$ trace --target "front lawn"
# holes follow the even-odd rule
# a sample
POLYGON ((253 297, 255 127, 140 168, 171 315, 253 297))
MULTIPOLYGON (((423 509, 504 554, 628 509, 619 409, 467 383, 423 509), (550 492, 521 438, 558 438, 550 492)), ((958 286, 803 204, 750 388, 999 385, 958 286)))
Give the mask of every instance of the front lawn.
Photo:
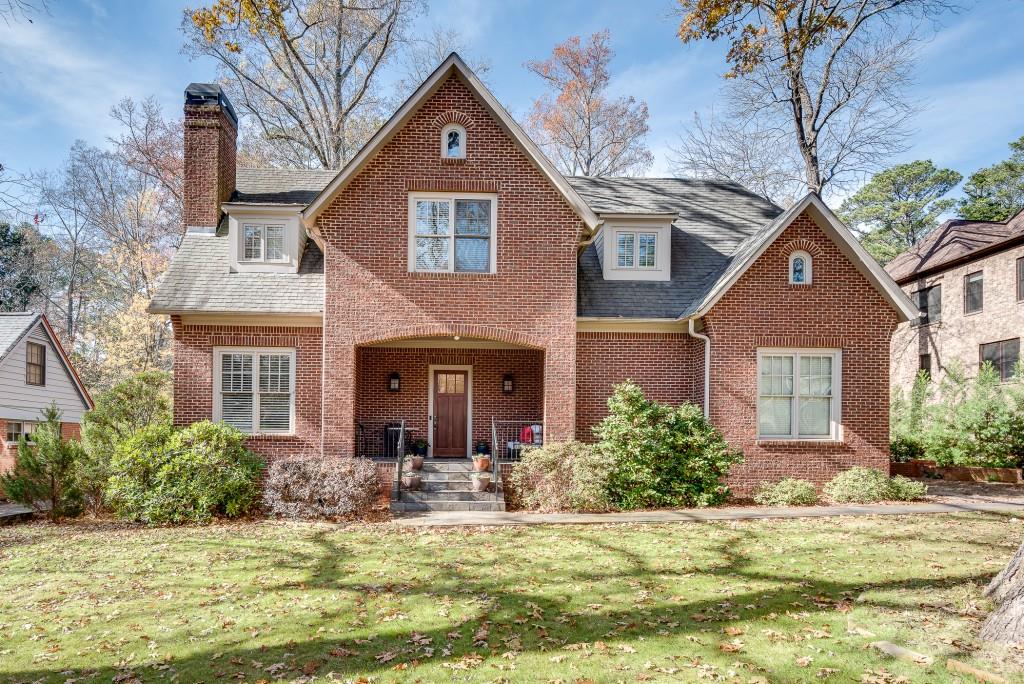
POLYGON ((198 528, 152 529, 97 523, 0 527, 0 682, 249 681, 514 681, 612 682, 721 680, 749 683, 825 681, 842 682, 960 681, 945 670, 945 658, 953 657, 991 671, 1016 672, 1012 652, 978 648, 971 636, 985 607, 980 588, 1004 565, 1024 534, 1022 521, 997 514, 764 521, 713 524, 582 526, 404 531, 388 525, 249 523, 198 528), (931 668, 888 659, 866 645, 884 639, 937 657, 931 668))

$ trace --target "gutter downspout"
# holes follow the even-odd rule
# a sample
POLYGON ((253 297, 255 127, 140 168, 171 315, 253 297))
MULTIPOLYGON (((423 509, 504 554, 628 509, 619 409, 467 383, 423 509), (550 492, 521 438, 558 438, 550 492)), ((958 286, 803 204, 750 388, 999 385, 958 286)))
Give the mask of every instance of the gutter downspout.
POLYGON ((695 331, 695 319, 691 318, 688 321, 688 334, 692 337, 703 341, 704 345, 704 368, 703 409, 704 417, 709 419, 710 409, 710 374, 711 352, 711 339, 706 335, 695 331))

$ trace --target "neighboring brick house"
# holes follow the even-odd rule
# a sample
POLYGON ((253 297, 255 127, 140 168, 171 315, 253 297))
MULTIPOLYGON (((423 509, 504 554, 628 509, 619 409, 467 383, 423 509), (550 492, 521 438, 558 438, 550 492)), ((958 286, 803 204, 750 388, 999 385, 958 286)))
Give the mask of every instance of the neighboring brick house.
POLYGON ((958 365, 970 376, 976 375, 983 359, 992 362, 1005 380, 1011 376, 1021 353, 1021 337, 1024 332, 1024 215, 1024 211, 1004 222, 948 221, 929 235, 919 246, 895 258, 886 269, 919 308, 920 318, 900 326, 892 341, 892 376, 894 385, 908 393, 919 370, 925 370, 938 381, 951 366, 958 365))
POLYGON ((67 438, 79 438, 83 413, 93 408, 92 400, 44 315, 25 312, 21 313, 0 313, 0 472, 5 472, 14 466, 19 438, 24 435, 30 439, 37 425, 43 418, 43 411, 55 404, 62 414, 62 434, 67 438))
POLYGON ((730 478, 740 490, 787 474, 823 482, 840 470, 858 464, 888 467, 888 345, 895 326, 917 310, 816 195, 808 195, 785 212, 735 184, 688 179, 566 178, 557 171, 456 54, 439 67, 341 172, 234 169, 235 115, 219 88, 192 84, 185 92, 186 234, 150 308, 171 316, 174 328, 175 419, 180 425, 203 419, 224 420, 252 433, 251 447, 271 457, 290 454, 387 456, 393 448, 391 427, 404 421, 409 439, 426 439, 433 457, 466 457, 477 440, 489 441, 500 459, 515 456, 523 426, 540 426, 544 441, 591 438, 614 384, 632 378, 655 400, 698 403, 748 459, 730 478))

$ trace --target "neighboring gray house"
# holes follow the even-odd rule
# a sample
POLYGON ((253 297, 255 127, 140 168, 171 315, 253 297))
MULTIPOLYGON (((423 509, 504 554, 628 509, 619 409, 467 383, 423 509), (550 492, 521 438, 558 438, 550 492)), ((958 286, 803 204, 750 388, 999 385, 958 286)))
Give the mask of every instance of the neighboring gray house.
POLYGON ((1021 353, 1021 338, 1024 333, 1024 214, 1023 210, 1005 222, 985 222, 958 220, 947 221, 915 248, 900 255, 886 266, 886 270, 919 307, 921 319, 900 325, 892 339, 891 360, 891 380, 894 386, 909 391, 919 370, 927 370, 936 381, 954 364, 961 366, 969 376, 975 375, 983 361, 991 362, 1005 380, 1011 376, 1021 353))
POLYGON ((84 413, 94 407, 92 400, 44 315, 27 312, 23 313, 0 313, 0 473, 13 465, 19 437, 33 432, 45 409, 54 403, 62 413, 62 434, 69 438, 78 438, 84 413))

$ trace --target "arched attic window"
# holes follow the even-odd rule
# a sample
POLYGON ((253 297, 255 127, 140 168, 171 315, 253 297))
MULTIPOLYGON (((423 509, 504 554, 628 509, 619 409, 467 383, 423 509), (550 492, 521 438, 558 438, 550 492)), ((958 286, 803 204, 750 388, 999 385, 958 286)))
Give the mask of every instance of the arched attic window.
POLYGON ((812 283, 812 257, 807 252, 801 251, 793 251, 789 257, 789 275, 788 280, 790 284, 799 285, 808 285, 812 283))
POLYGON ((466 131, 463 126, 456 124, 449 124, 442 129, 441 136, 441 157, 447 159, 461 159, 466 157, 466 131))

